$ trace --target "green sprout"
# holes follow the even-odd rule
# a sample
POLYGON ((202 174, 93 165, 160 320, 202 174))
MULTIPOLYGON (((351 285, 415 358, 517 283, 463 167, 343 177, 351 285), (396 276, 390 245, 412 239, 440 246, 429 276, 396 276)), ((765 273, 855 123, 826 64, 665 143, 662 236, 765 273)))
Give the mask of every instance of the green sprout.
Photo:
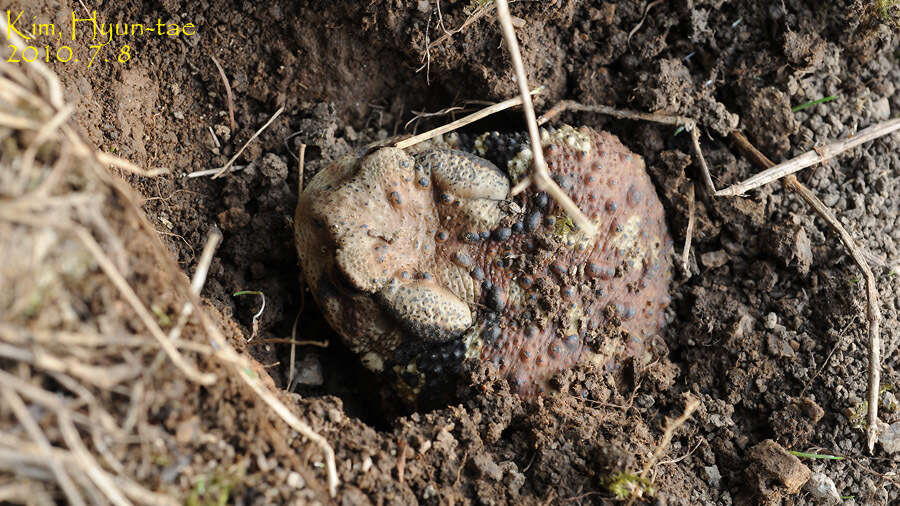
POLYGON ((830 102, 836 100, 841 97, 838 95, 834 95, 806 102, 799 105, 795 106, 790 110, 795 113, 809 108, 819 104, 830 102))
POLYGON ((801 452, 792 450, 788 452, 795 456, 803 458, 815 459, 838 460, 844 460, 846 457, 825 454, 811 453, 801 452))
POLYGON ((171 319, 167 313, 158 304, 153 304, 150 309, 154 314, 157 317, 157 321, 161 327, 167 327, 171 325, 171 319))
POLYGON ((218 471, 209 481, 202 477, 197 482, 184 503, 188 506, 224 506, 229 503, 229 499, 232 489, 240 480, 240 471, 237 477, 224 472, 218 471))
POLYGON ((563 238, 567 236, 571 232, 575 230, 575 225, 573 221, 570 216, 566 216, 556 220, 555 225, 555 233, 563 238))
POLYGON ((654 495, 655 491, 655 486, 649 479, 627 472, 622 472, 609 475, 604 486, 620 500, 628 499, 633 496, 637 497, 650 496, 654 495))

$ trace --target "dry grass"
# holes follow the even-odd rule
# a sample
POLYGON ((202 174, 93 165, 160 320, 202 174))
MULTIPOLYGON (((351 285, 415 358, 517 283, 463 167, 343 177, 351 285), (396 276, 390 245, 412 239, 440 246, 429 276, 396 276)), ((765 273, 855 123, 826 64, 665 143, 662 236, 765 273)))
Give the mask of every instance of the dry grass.
MULTIPOLYGON (((73 109, 65 103, 57 76, 38 62, 22 68, 0 61, 0 259, 0 418, 0 500, 36 504, 70 503, 181 504, 200 477, 192 464, 208 459, 224 472, 244 476, 253 465, 240 450, 222 450, 255 429, 253 416, 231 417, 235 405, 254 406, 254 416, 277 419, 279 442, 262 448, 290 448, 293 431, 319 447, 323 462, 320 470, 302 469, 310 488, 334 496, 338 482, 333 452, 327 441, 288 408, 256 365, 231 347, 239 336, 221 330, 221 322, 198 297, 215 245, 206 247, 191 286, 140 209, 128 185, 107 171, 109 166, 146 176, 154 175, 127 161, 91 149, 67 122, 73 109)), ((267 445, 264 440, 246 444, 267 445)))

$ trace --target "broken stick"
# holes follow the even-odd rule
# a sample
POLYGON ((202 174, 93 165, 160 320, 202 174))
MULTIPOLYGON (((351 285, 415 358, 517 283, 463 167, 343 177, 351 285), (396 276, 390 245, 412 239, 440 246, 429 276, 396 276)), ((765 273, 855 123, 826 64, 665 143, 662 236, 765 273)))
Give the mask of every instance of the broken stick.
MULTIPOLYGON (((816 211, 838 234, 842 242, 863 274, 866 282, 867 300, 868 352, 869 369, 868 374, 867 417, 866 424, 867 446, 871 454, 877 437, 881 358, 880 325, 881 318, 879 298, 874 275, 862 252, 852 237, 836 218, 828 207, 791 173, 787 173, 784 177, 783 185, 796 193, 816 211)), ((775 167, 775 164, 753 146, 743 134, 733 130, 730 135, 738 147, 743 151, 758 165, 765 169, 775 167)), ((770 169, 764 172, 773 173, 770 169)), ((771 179, 760 184, 775 180, 771 179)))

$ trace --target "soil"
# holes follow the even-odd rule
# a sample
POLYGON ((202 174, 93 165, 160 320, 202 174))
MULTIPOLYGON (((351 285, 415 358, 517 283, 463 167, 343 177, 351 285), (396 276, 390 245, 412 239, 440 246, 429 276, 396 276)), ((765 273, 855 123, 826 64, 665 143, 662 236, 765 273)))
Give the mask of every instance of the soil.
MULTIPOLYGON (((196 36, 131 38, 131 60, 94 65, 53 63, 71 100, 78 103, 74 118, 92 142, 143 167, 172 169, 170 174, 152 178, 123 175, 144 198, 143 209, 186 274, 192 273, 207 235, 216 226, 225 234, 202 294, 234 330, 234 342, 259 362, 280 390, 287 387, 291 346, 264 340, 290 337, 297 318, 296 339, 328 342, 328 347, 298 346, 296 361, 302 369, 321 368, 283 398, 334 446, 341 483, 336 502, 343 504, 602 504, 630 485, 656 504, 821 504, 800 479, 803 465, 832 479, 847 504, 888 504, 900 501, 896 470, 900 457, 877 446, 873 457, 865 453, 864 417, 867 367, 864 282, 833 233, 800 199, 773 183, 744 198, 712 199, 699 186, 690 274, 675 279, 664 344, 646 369, 624 364, 630 374, 618 382, 587 366, 564 372, 554 380, 561 393, 524 402, 487 364, 464 383, 461 404, 392 419, 374 399, 377 385, 329 328, 302 285, 293 244, 292 219, 298 185, 297 148, 306 143, 305 176, 367 142, 443 123, 449 116, 426 117, 408 127, 416 111, 436 111, 471 100, 496 101, 516 94, 511 69, 492 12, 457 30, 485 2, 456 0, 405 2, 314 1, 310 2, 133 1, 93 2, 100 18, 110 22, 164 19, 198 26, 196 36), (641 481, 636 479, 661 441, 664 429, 694 398, 702 403, 641 481), (223 166, 282 105, 285 111, 236 158, 241 170, 216 179, 185 174, 223 166), (231 295, 243 289, 266 294, 258 335, 248 342, 259 297, 231 295), (220 62, 233 90, 234 128, 230 125, 227 94, 212 58, 220 62), (845 460, 802 459, 777 452, 782 449, 846 456, 845 460)), ((900 111, 900 32, 877 18, 868 2, 682 0, 663 2, 519 1, 511 5, 531 82, 545 86, 536 103, 541 110, 562 99, 697 118, 717 188, 758 172, 727 140, 727 132, 738 127, 770 158, 781 161, 895 115, 900 111), (792 113, 791 107, 831 95, 838 99, 792 113)), ((180 450, 192 458, 166 481, 156 481, 161 491, 187 497, 210 472, 249 458, 229 493, 236 503, 329 502, 317 451, 261 409, 229 404, 235 385, 182 389, 178 420, 196 419, 202 433, 226 425, 220 443, 186 442, 180 450)), ((900 137, 894 133, 801 173, 799 178, 836 212, 849 231, 882 265, 875 265, 883 317, 882 421, 900 422, 893 386, 900 385, 900 274, 900 198, 900 137)), ((568 113, 560 119, 610 131, 644 159, 667 212, 668 227, 680 252, 688 218, 688 184, 700 181, 687 135, 665 126, 568 113)), ((66 27, 79 2, 39 0, 26 7, 30 15, 66 27)), ((467 127, 470 132, 523 129, 517 111, 467 127)))

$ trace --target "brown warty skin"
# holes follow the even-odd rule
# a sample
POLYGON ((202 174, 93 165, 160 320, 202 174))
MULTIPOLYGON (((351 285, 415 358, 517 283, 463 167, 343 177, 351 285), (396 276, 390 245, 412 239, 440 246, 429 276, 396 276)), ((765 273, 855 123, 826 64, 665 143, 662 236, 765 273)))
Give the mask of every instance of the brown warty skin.
POLYGON ((317 174, 300 197, 295 218, 296 243, 305 279, 330 324, 370 370, 387 375, 400 397, 412 404, 426 404, 446 394, 463 368, 479 360, 493 362, 517 392, 529 397, 549 389, 548 380, 559 371, 588 360, 614 370, 628 356, 645 361, 645 343, 662 332, 671 276, 671 241, 666 228, 663 209, 641 160, 609 133, 565 126, 543 135, 544 155, 553 178, 598 228, 594 238, 582 233, 548 195, 530 190, 510 199, 509 187, 530 170, 531 154, 526 147, 509 162, 505 173, 483 158, 436 143, 404 151, 389 147, 374 149, 362 157, 347 157, 317 174))

